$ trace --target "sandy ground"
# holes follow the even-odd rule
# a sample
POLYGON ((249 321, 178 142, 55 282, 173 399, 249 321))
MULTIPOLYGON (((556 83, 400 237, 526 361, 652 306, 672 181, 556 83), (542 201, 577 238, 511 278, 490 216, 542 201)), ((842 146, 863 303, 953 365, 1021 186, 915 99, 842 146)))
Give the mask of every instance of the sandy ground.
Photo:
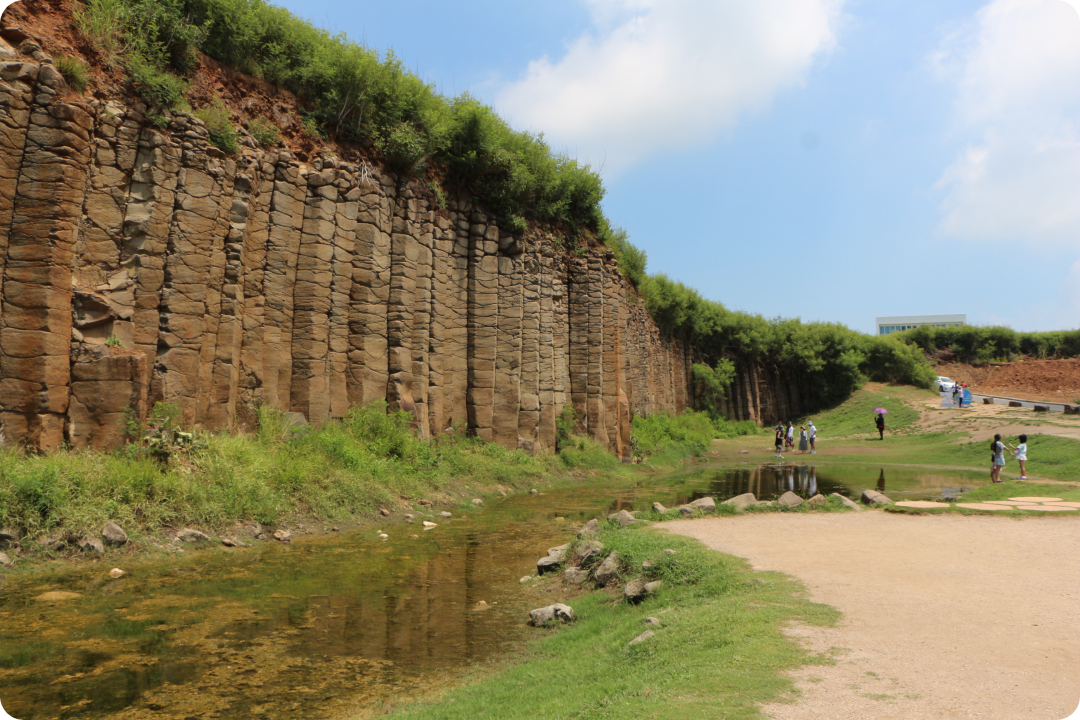
POLYGON ((832 654, 836 664, 803 668, 793 673, 801 696, 794 703, 765 705, 763 712, 779 720, 893 720, 972 718, 1062 720, 1076 711, 1080 697, 1080 518, 1016 519, 988 517, 894 515, 878 511, 841 514, 768 514, 670 522, 660 528, 699 539, 713 549, 748 559, 755 569, 781 571, 804 581, 811 599, 842 610, 844 617, 835 628, 792 627, 789 631, 815 653, 832 654))

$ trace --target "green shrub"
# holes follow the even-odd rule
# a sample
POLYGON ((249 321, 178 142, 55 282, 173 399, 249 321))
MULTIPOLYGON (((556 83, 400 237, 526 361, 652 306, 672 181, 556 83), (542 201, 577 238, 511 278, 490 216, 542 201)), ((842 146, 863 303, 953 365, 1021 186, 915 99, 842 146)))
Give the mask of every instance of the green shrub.
POLYGON ((63 76, 69 87, 76 92, 83 93, 88 85, 89 81, 89 73, 87 68, 79 59, 64 55, 58 55, 55 59, 55 65, 57 69, 63 76))
POLYGON ((627 232, 621 228, 610 228, 605 219, 600 234, 600 239, 614 252, 619 271, 636 287, 640 287, 646 278, 647 257, 645 252, 630 243, 627 232))
POLYGON ((126 59, 126 67, 130 75, 130 81, 135 91, 147 100, 156 108, 162 110, 169 110, 179 107, 183 102, 189 84, 182 78, 162 70, 139 55, 133 55, 126 59))
POLYGON ((129 9, 125 0, 87 0, 83 4, 76 6, 73 13, 74 24, 88 41, 102 54, 109 65, 115 64, 124 47, 124 37, 129 9))
POLYGON ((263 118, 255 118, 247 123, 247 128, 255 140, 260 146, 267 147, 277 145, 280 141, 280 129, 272 122, 263 118))
POLYGON ((423 165, 426 160, 427 147, 421 135, 410 122, 400 122, 389 130, 386 136, 379 139, 376 144, 388 166, 397 172, 409 175, 416 173, 423 165))
POLYGON ((969 326, 947 327, 921 326, 894 336, 901 341, 917 347, 930 355, 939 351, 948 351, 954 354, 959 361, 974 364, 982 364, 995 361, 1009 361, 1024 356, 1039 358, 1067 358, 1080 356, 1080 330, 1020 333, 1009 328, 996 326, 969 326))
POLYGON ((224 152, 235 154, 241 150, 237 140, 238 133, 230 118, 230 113, 219 98, 215 98, 213 104, 196 111, 192 114, 205 122, 209 135, 210 142, 224 152))

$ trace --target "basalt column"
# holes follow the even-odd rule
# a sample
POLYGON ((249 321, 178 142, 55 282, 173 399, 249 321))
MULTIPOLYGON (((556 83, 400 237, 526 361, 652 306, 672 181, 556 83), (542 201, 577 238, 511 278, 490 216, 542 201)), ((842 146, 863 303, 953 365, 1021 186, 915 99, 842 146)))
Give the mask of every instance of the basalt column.
POLYGON ((13 88, 2 93, 16 111, 4 125, 28 116, 14 194, 5 214, 8 218, 0 316, 0 405, 7 434, 42 449, 55 449, 62 445, 69 399, 73 248, 77 238, 81 209, 91 158, 91 136, 94 123, 89 107, 80 103, 57 102, 58 93, 66 88, 61 75, 52 65, 42 65, 37 71, 32 100, 25 90, 35 78, 33 72, 7 64, 0 75, 13 88))

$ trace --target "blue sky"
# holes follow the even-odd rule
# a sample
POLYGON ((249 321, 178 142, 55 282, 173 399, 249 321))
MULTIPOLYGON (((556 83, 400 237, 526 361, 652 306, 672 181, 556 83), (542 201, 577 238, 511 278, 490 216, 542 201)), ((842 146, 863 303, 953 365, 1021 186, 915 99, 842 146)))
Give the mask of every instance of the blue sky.
POLYGON ((1018 330, 1080 329, 1080 13, 1065 0, 744 0, 549 0, 545 2, 474 2, 291 0, 282 4, 298 15, 382 51, 392 49, 405 64, 448 96, 468 91, 493 106, 517 128, 543 132, 553 147, 599 167, 608 191, 604 211, 648 254, 650 272, 664 272, 733 309, 813 321, 836 321, 869 333, 877 315, 966 313, 971 324, 1006 324, 1018 330))

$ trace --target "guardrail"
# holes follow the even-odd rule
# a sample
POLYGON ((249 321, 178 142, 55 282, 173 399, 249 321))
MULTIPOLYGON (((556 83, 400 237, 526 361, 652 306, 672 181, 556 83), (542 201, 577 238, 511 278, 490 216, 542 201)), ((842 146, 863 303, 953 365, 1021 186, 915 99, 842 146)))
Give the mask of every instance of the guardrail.
POLYGON ((980 402, 984 404, 1006 405, 1010 407, 1016 407, 1032 409, 1038 412, 1062 412, 1066 414, 1080 414, 1080 405, 1053 402, 1024 400, 1020 399, 971 393, 972 402, 980 402))

